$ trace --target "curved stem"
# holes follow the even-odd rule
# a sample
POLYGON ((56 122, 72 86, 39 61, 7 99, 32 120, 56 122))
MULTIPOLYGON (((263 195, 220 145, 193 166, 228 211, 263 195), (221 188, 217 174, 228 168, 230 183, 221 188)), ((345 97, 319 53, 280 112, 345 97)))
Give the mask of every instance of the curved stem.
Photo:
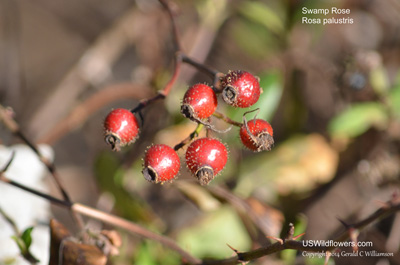
POLYGON ((235 121, 231 119, 225 115, 219 112, 215 111, 213 114, 213 116, 224 121, 229 124, 239 127, 241 127, 243 124, 239 122, 235 121))
MULTIPOLYGON (((315 246, 317 245, 310 246, 302 241, 293 240, 299 236, 293 237, 293 234, 289 234, 286 239, 277 239, 279 242, 258 249, 246 252, 240 252, 234 249, 236 256, 226 259, 206 261, 203 261, 202 265, 232 265, 240 263, 243 263, 257 259, 261 257, 275 253, 288 249, 311 252, 330 252, 337 248, 337 244, 332 244, 328 247, 324 246, 315 246)), ((400 198, 394 198, 389 201, 382 207, 377 210, 369 216, 360 221, 350 225, 346 225, 346 231, 331 241, 335 242, 343 242, 352 237, 351 233, 356 229, 360 230, 374 222, 398 211, 400 211, 400 198)))
POLYGON ((173 37, 175 49, 174 64, 174 72, 168 83, 165 86, 157 95, 151 98, 145 99, 140 102, 139 105, 132 109, 131 112, 134 113, 140 112, 141 110, 150 104, 160 99, 163 99, 168 96, 180 73, 182 63, 186 63, 205 73, 210 76, 213 80, 214 89, 218 92, 219 90, 219 79, 223 74, 206 66, 205 65, 194 60, 186 55, 183 50, 180 40, 180 35, 176 23, 175 19, 175 15, 170 5, 167 0, 159 0, 160 4, 165 8, 169 16, 172 28, 173 37))
MULTIPOLYGON (((58 173, 54 164, 45 157, 42 154, 36 145, 27 138, 20 129, 20 127, 16 121, 12 117, 11 111, 1 105, 0 106, 0 119, 9 131, 21 139, 26 145, 30 147, 33 152, 37 155, 39 159, 46 167, 51 174, 51 175, 63 197, 66 202, 71 202, 70 197, 67 192, 60 180, 58 173)), ((84 225, 83 226, 83 221, 80 216, 72 211, 73 218, 75 219, 77 225, 82 229, 84 225)))
POLYGON ((155 233, 140 226, 132 222, 126 220, 117 216, 106 213, 79 203, 72 204, 72 209, 84 215, 104 222, 123 229, 132 233, 142 236, 142 237, 154 240, 162 244, 170 249, 174 250, 184 259, 188 262, 192 264, 197 264, 201 263, 201 260, 194 257, 190 254, 178 246, 176 242, 169 238, 155 233))
POLYGON ((36 190, 25 186, 19 183, 9 179, 4 176, 3 171, 0 175, 0 181, 7 183, 15 187, 23 190, 28 192, 45 199, 49 201, 53 204, 64 207, 70 208, 73 204, 72 202, 65 200, 61 200, 52 196, 36 190))
POLYGON ((208 75, 212 78, 214 78, 220 74, 220 72, 216 70, 214 70, 208 67, 203 64, 196 61, 186 55, 183 55, 182 60, 183 62, 188 64, 203 72, 208 75))
POLYGON ((109 85, 100 90, 78 104, 65 118, 61 120, 51 129, 38 140, 39 143, 53 144, 58 141, 63 137, 83 124, 90 118, 90 116, 97 112, 102 108, 112 102, 123 99, 132 99, 137 101, 150 95, 151 88, 145 85, 137 84, 129 82, 124 82, 122 83, 117 83, 109 85))
POLYGON ((180 36, 177 25, 175 19, 175 15, 170 5, 167 0, 159 0, 160 4, 165 8, 169 16, 172 27, 173 36, 175 47, 175 48, 177 51, 181 51, 183 50, 181 46, 180 37, 178 36, 180 36))
MULTIPOLYGON (((68 208, 76 212, 89 217, 100 220, 107 223, 124 229, 132 233, 137 234, 143 237, 157 241, 180 254, 189 264, 202 264, 206 265, 217 264, 234 264, 246 262, 287 249, 312 252, 329 252, 336 248, 334 243, 330 247, 318 246, 310 246, 302 241, 295 241, 299 236, 293 237, 293 233, 289 233, 286 239, 277 239, 278 242, 258 249, 246 252, 240 252, 234 249, 236 256, 231 258, 218 260, 201 260, 194 257, 176 244, 176 242, 169 238, 148 230, 134 223, 121 218, 78 203, 73 203, 55 198, 47 194, 37 191, 9 179, 4 176, 4 172, 0 172, 0 181, 4 182, 43 198, 56 205, 68 208)), ((342 242, 351 237, 351 233, 356 229, 360 230, 372 223, 384 217, 400 210, 400 199, 396 197, 385 203, 385 205, 366 218, 360 221, 350 225, 346 225, 346 231, 332 241, 342 242)))
POLYGON ((162 91, 159 93, 162 93, 164 96, 165 97, 168 95, 177 79, 179 75, 181 69, 182 59, 182 52, 179 50, 178 50, 175 55, 175 62, 174 72, 170 80, 166 85, 162 91))
POLYGON ((74 203, 65 200, 61 200, 50 195, 44 193, 25 186, 19 183, 9 179, 4 176, 2 171, 0 175, 0 180, 13 186, 43 198, 56 205, 67 208, 75 212, 104 222, 123 229, 131 233, 139 235, 145 238, 151 239, 161 243, 168 248, 176 251, 184 259, 188 262, 192 264, 197 264, 201 263, 201 260, 197 259, 177 245, 177 243, 171 239, 146 229, 146 228, 117 216, 103 212, 99 210, 78 203, 74 203))
POLYGON ((199 123, 194 131, 187 137, 179 143, 174 146, 174 150, 176 151, 178 150, 187 144, 193 139, 198 136, 201 130, 203 129, 204 125, 199 123))

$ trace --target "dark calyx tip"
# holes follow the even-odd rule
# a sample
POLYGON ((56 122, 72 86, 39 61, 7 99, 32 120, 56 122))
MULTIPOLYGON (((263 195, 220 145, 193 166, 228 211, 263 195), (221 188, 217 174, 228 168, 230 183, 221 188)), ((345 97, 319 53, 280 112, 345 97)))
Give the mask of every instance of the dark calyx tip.
POLYGON ((121 148, 120 142, 120 138, 116 135, 113 133, 106 133, 105 136, 105 142, 109 145, 110 145, 113 151, 120 151, 120 146, 121 148))
POLYGON ((149 167, 144 168, 142 172, 145 179, 150 182, 154 183, 158 183, 158 175, 153 168, 149 167))
POLYGON ((237 89, 233 87, 228 85, 223 89, 222 94, 223 99, 226 103, 231 105, 235 103, 236 102, 237 94, 237 89))
POLYGON ((274 144, 274 140, 272 136, 268 133, 262 133, 257 136, 257 143, 256 141, 257 150, 258 152, 263 151, 270 151, 272 148, 274 144))
POLYGON ((188 104, 182 104, 181 109, 181 113, 182 113, 184 117, 191 119, 194 119, 195 118, 195 114, 192 106, 188 104))
POLYGON ((212 168, 207 166, 200 168, 196 173, 196 177, 197 177, 199 181, 202 186, 207 185, 213 180, 215 176, 214 177, 214 172, 212 168))

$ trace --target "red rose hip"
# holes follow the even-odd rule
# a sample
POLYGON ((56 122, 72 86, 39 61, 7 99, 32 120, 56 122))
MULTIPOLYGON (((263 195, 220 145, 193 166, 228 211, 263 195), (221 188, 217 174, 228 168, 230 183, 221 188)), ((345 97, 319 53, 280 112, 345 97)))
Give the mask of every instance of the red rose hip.
POLYGON ((143 168, 142 172, 146 180, 150 182, 157 183, 162 183, 173 180, 178 173, 180 168, 180 161, 179 157, 176 152, 173 148, 164 144, 157 144, 159 145, 154 145, 147 149, 144 160, 143 168))
POLYGON ((124 146, 133 143, 137 138, 139 131, 139 127, 138 122, 136 118, 133 113, 126 109, 119 108, 113 110, 109 113, 105 119, 104 124, 104 129, 105 141, 111 146, 113 151, 119 151, 121 146, 124 146))
POLYGON ((245 71, 239 70, 234 71, 230 71, 223 77, 221 81, 222 95, 224 101, 228 104, 234 107, 246 108, 251 106, 255 104, 258 100, 260 96, 261 92, 259 82, 257 78, 251 74, 245 71))
POLYGON ((184 96, 181 107, 181 113, 187 118, 194 120, 198 119, 202 119, 210 117, 215 111, 218 104, 216 94, 210 86, 203 84, 195 84, 187 90, 184 96))
POLYGON ((240 138, 244 146, 245 146, 251 150, 258 152, 265 150, 270 151, 274 143, 273 136, 273 130, 271 126, 267 121, 260 119, 254 119, 247 122, 246 123, 246 119, 244 123, 240 129, 240 138))
POLYGON ((219 141, 219 140, 211 138, 201 138, 192 142, 187 149, 186 154, 186 163, 189 169, 198 179, 201 185, 207 185, 224 167, 227 161, 228 157, 228 152, 224 144, 219 141))

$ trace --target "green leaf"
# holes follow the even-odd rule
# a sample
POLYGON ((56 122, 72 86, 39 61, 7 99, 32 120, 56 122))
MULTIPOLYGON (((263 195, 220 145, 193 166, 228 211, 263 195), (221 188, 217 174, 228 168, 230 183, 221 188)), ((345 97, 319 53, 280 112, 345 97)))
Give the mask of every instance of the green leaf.
POLYGON ((25 255, 23 254, 27 253, 27 248, 25 242, 21 238, 16 236, 12 236, 11 238, 15 241, 22 255, 25 255))
POLYGON ((252 156, 245 157, 239 171, 239 179, 234 193, 246 197, 256 193, 259 199, 265 201, 272 202, 276 200, 278 194, 285 195, 293 193, 305 194, 314 189, 317 185, 329 182, 335 174, 338 161, 338 156, 336 152, 329 144, 324 137, 318 134, 311 134, 307 135, 295 135, 276 146, 269 152, 262 152, 252 156))
POLYGON ((388 114, 383 105, 379 103, 375 102, 369 102, 365 103, 360 103, 354 104, 350 107, 331 120, 328 129, 332 137, 347 138, 353 138, 358 136, 362 134, 372 127, 383 128, 387 125, 388 119, 388 114))
POLYGON ((283 19, 277 15, 276 10, 274 10, 267 5, 261 2, 253 1, 243 1, 241 5, 239 6, 238 11, 247 18, 262 25, 272 32, 279 35, 283 33, 285 29, 283 19))
POLYGON ((255 59, 260 59, 264 58, 278 49, 281 48, 277 43, 276 39, 270 32, 266 31, 264 27, 251 21, 243 19, 238 20, 233 22, 233 25, 230 32, 231 36, 230 39, 233 39, 244 52, 246 54, 250 56, 255 59))
POLYGON ((222 207, 216 211, 205 214, 192 226, 181 231, 177 239, 180 245, 186 247, 194 255, 198 257, 204 257, 223 258, 232 255, 232 250, 225 245, 228 244, 243 251, 249 250, 251 246, 251 242, 245 229, 241 221, 233 209, 229 207, 222 207))
POLYGON ((385 95, 387 92, 389 88, 389 80, 386 72, 384 68, 385 67, 380 66, 372 70, 369 77, 370 81, 370 83, 375 92, 380 95, 385 95))
POLYGON ((149 265, 153 265, 157 264, 156 258, 154 255, 145 240, 139 247, 137 253, 137 255, 135 259, 135 264, 149 265))
POLYGON ((388 102, 390 109, 392 113, 395 117, 400 118, 400 84, 398 84, 393 88, 392 88, 388 96, 388 102))
POLYGON ((39 262, 39 260, 34 256, 32 254, 29 249, 32 243, 32 238, 31 234, 33 230, 34 227, 30 227, 26 229, 25 229, 21 236, 13 236, 11 237, 16 243, 20 251, 20 252, 24 259, 33 264, 39 262))
POLYGON ((158 242, 150 240, 144 240, 141 244, 136 247, 134 256, 134 260, 133 264, 147 265, 168 264, 181 264, 181 257, 176 253, 167 249, 158 242))
POLYGON ((30 248, 32 242, 32 238, 31 234, 34 228, 35 227, 30 227, 28 228, 22 233, 21 238, 24 242, 26 246, 27 249, 29 249, 29 246, 30 248))

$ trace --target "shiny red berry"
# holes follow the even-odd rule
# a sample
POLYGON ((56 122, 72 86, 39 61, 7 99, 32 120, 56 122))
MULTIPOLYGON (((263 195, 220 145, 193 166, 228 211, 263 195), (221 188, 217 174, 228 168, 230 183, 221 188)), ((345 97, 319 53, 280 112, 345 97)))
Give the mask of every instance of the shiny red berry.
POLYGON ((201 185, 207 185, 224 167, 227 161, 228 157, 228 152, 224 144, 219 141, 219 140, 211 138, 201 138, 192 142, 187 149, 186 154, 186 163, 189 169, 198 179, 201 185))
POLYGON ((217 105, 217 98, 215 93, 211 87, 207 85, 203 84, 195 84, 187 90, 184 96, 183 101, 181 107, 181 112, 185 117, 193 120, 200 119, 208 118, 213 114, 216 109, 217 105))
POLYGON ((228 104, 235 107, 246 108, 251 106, 255 104, 258 100, 260 96, 261 91, 258 79, 254 76, 246 71, 237 70, 235 71, 230 71, 223 77, 221 81, 222 95, 224 101, 228 104))
POLYGON ((162 183, 166 181, 170 181, 175 178, 179 171, 180 167, 180 161, 179 157, 176 152, 173 148, 164 144, 157 144, 159 145, 154 145, 147 149, 144 159, 143 171, 142 172, 146 180, 155 183, 162 183))
POLYGON ((267 121, 260 119, 254 119, 247 122, 245 121, 243 125, 241 126, 240 131, 240 138, 243 144, 244 145, 251 150, 258 152, 265 150, 270 151, 274 143, 273 136, 273 130, 271 126, 267 121))
POLYGON ((138 122, 136 118, 133 113, 126 109, 119 108, 111 111, 106 117, 104 122, 105 140, 111 146, 113 151, 119 151, 121 146, 124 146, 133 143, 137 138, 139 131, 139 127, 138 122))

